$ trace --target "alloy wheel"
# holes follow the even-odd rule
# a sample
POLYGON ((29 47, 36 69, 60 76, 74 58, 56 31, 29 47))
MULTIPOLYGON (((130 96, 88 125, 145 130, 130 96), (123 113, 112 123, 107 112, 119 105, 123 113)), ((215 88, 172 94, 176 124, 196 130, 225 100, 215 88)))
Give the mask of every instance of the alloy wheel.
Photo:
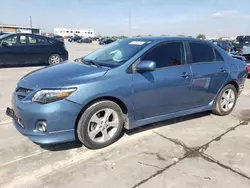
POLYGON ((88 125, 88 135, 91 140, 98 143, 102 143, 106 142, 112 138, 114 136, 118 129, 119 123, 119 118, 117 112, 109 108, 105 108, 105 109, 100 110, 93 115, 90 119, 88 125))
POLYGON ((61 59, 59 55, 55 54, 53 55, 51 55, 49 61, 50 64, 57 64, 61 62, 61 59))
POLYGON ((230 111, 233 107, 236 99, 235 92, 231 89, 227 89, 227 91, 226 89, 222 95, 221 100, 221 109, 226 112, 230 111))

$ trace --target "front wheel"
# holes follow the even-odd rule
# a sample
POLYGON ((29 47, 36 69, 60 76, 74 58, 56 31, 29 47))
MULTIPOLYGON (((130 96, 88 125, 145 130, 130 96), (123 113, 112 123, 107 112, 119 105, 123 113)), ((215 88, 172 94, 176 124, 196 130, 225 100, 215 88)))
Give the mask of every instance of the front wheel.
POLYGON ((82 115, 78 123, 77 128, 77 134, 78 138, 87 148, 92 149, 97 149, 105 147, 115 142, 120 136, 122 132, 123 128, 124 119, 123 117, 123 113, 120 107, 115 103, 111 101, 100 101, 95 103, 88 108, 82 115))
POLYGON ((237 91, 235 87, 233 85, 229 84, 224 87, 219 94, 216 100, 216 105, 214 111, 213 109, 213 113, 217 114, 222 116, 230 114, 234 108, 237 100, 237 91))
POLYGON ((51 65, 57 64, 61 62, 61 58, 59 54, 54 54, 50 55, 50 56, 48 60, 48 63, 51 65))

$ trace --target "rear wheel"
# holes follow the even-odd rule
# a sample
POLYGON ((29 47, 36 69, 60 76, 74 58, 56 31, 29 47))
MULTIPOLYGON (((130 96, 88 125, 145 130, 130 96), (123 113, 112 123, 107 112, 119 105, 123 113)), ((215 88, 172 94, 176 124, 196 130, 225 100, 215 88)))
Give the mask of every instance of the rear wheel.
POLYGON ((50 55, 50 56, 48 60, 48 63, 51 65, 57 64, 61 62, 61 58, 59 54, 54 54, 50 55))
POLYGON ((105 147, 115 142, 120 136, 122 132, 123 128, 123 113, 120 107, 115 103, 111 101, 102 101, 95 103, 88 108, 82 115, 78 123, 77 128, 77 135, 79 140, 88 148, 93 149, 97 149, 105 147))
POLYGON ((213 109, 213 113, 217 114, 222 116, 230 114, 231 112, 235 106, 237 99, 237 91, 235 87, 233 85, 229 84, 230 85, 225 86, 221 91, 218 96, 216 102, 216 106, 214 110, 213 109))

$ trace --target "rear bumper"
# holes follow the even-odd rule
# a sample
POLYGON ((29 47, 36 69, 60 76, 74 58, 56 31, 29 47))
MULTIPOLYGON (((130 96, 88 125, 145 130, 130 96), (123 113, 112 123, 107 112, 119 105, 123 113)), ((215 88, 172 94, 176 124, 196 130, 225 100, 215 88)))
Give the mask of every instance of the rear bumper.
POLYGON ((68 59, 68 53, 65 53, 61 54, 62 61, 67 61, 68 59))

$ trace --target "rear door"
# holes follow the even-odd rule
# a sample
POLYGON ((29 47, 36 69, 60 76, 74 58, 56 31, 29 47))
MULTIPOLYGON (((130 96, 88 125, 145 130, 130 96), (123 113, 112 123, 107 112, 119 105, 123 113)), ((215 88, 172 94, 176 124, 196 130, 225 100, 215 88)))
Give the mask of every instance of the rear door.
POLYGON ((48 42, 45 38, 41 36, 31 35, 27 35, 27 39, 26 52, 29 57, 29 58, 26 59, 30 62, 28 63, 35 64, 46 63, 51 52, 50 44, 48 44, 48 42))
POLYGON ((223 58, 219 51, 217 50, 211 45, 207 43, 199 42, 189 42, 189 47, 191 56, 190 57, 191 69, 193 74, 192 87, 192 92, 195 99, 194 103, 194 107, 200 107, 205 106, 211 103, 215 97, 218 92, 226 81, 229 75, 229 66, 225 63, 223 58))

